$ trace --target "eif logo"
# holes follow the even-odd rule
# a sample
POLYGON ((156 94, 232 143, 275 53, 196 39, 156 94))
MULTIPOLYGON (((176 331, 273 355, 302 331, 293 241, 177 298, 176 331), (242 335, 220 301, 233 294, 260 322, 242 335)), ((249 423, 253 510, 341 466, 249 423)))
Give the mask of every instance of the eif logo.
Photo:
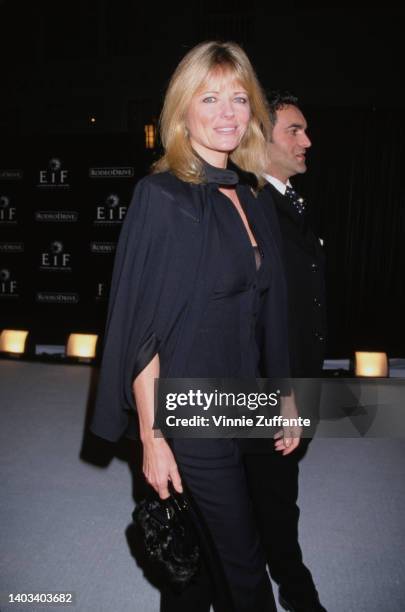
POLYGON ((96 218, 94 222, 96 224, 102 225, 103 224, 118 224, 122 223, 125 216, 127 210, 127 206, 120 205, 120 199, 118 195, 113 193, 108 195, 105 200, 104 204, 96 207, 96 218))
POLYGON ((51 158, 48 163, 48 168, 39 171, 39 180, 38 187, 51 188, 69 188, 68 177, 68 170, 62 168, 62 161, 58 158, 51 158))
POLYGON ((0 297, 5 298, 18 297, 17 286, 17 281, 13 279, 11 275, 10 270, 6 269, 0 269, 0 297))
POLYGON ((11 206, 11 202, 9 197, 5 195, 0 195, 0 224, 6 225, 17 224, 16 213, 16 206, 11 206))
POLYGON ((62 242, 58 241, 55 241, 50 244, 49 250, 41 253, 41 262, 40 269, 45 270, 56 270, 71 271, 70 260, 71 262, 71 254, 64 251, 64 246, 62 242))

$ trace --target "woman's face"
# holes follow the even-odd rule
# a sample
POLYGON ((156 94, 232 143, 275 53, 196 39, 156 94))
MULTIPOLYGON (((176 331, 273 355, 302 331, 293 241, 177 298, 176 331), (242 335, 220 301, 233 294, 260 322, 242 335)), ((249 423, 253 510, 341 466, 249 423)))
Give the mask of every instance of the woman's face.
POLYGON ((249 99, 246 91, 233 75, 224 74, 218 71, 209 76, 201 89, 194 94, 186 115, 186 126, 188 130, 191 146, 202 158, 212 165, 219 167, 226 167, 228 154, 232 152, 239 144, 247 128, 250 118, 250 108, 249 99))

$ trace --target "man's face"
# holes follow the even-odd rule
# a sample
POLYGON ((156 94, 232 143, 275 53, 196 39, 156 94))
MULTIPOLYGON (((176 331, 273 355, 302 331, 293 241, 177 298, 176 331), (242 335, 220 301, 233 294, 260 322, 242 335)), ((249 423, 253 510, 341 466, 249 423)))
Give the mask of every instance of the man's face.
POLYGON ((295 105, 287 105, 277 111, 277 120, 272 132, 272 136, 268 146, 269 162, 268 171, 271 175, 285 183, 292 175, 303 173, 307 170, 305 157, 307 148, 311 146, 311 142, 306 133, 307 123, 301 111, 295 105))

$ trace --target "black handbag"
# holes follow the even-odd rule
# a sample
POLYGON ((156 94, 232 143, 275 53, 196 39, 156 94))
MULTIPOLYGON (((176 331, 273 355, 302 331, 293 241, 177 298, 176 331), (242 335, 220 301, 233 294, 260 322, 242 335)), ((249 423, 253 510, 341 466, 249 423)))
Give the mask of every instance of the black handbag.
POLYGON ((172 584, 178 587, 185 587, 196 573, 199 566, 200 554, 197 536, 190 514, 189 504, 184 494, 173 492, 169 498, 162 500, 157 496, 145 499, 138 503, 132 514, 134 522, 140 529, 143 535, 147 555, 152 562, 157 564, 172 584))

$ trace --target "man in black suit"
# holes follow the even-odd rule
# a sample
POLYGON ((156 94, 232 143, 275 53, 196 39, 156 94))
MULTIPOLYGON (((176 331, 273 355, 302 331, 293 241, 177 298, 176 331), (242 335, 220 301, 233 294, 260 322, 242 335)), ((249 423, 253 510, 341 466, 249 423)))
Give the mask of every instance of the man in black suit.
MULTIPOLYGON (((283 253, 289 303, 289 348, 291 376, 295 378, 315 378, 320 376, 324 355, 326 324, 325 316, 324 261, 321 244, 309 225, 306 203, 294 190, 289 180, 292 176, 306 172, 306 152, 311 143, 306 133, 307 124, 294 96, 276 92, 269 97, 272 136, 268 146, 269 158, 268 172, 265 176, 267 183, 261 197, 262 206, 272 212, 276 206, 283 245, 283 253)), ((289 449, 264 451, 260 454, 246 453, 245 460, 248 480, 272 579, 279 584, 280 603, 287 610, 294 612, 327 612, 321 604, 309 569, 304 565, 298 539, 299 509, 297 505, 298 489, 298 466, 308 447, 310 439, 303 437, 298 448, 290 454, 289 449)))
POLYGON ((315 235, 310 225, 308 209, 304 200, 293 189, 289 179, 294 175, 306 173, 306 150, 312 145, 306 133, 307 125, 305 118, 297 105, 297 98, 289 94, 281 94, 277 92, 269 99, 271 123, 273 127, 271 140, 269 144, 269 163, 268 172, 265 176, 268 183, 265 188, 266 196, 270 195, 276 206, 284 248, 284 261, 289 298, 289 332, 291 377, 318 377, 321 372, 324 356, 326 329, 324 273, 324 256, 321 241, 315 235))

